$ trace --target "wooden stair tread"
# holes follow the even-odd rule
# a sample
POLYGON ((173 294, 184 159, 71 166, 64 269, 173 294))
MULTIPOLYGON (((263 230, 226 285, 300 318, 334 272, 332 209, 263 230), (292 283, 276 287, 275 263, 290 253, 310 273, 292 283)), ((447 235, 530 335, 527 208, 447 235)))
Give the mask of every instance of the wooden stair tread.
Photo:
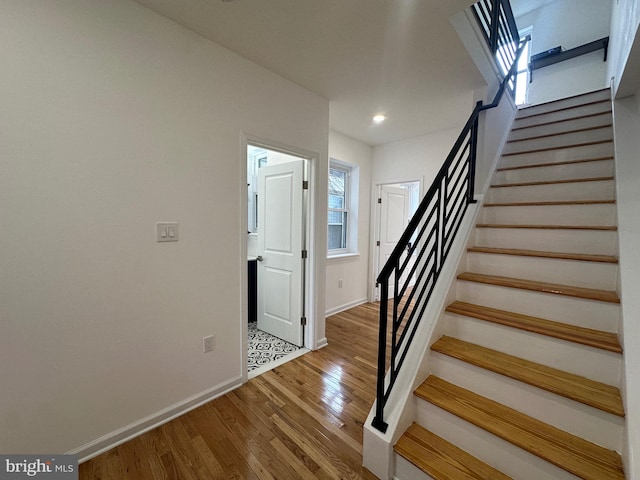
POLYGON ((575 297, 611 303, 620 303, 620 299, 615 291, 610 291, 543 282, 534 281, 501 276, 488 275, 477 273, 465 272, 458 275, 458 280, 481 283, 540 292, 575 297))
POLYGON ((550 121, 532 125, 517 127, 514 126, 511 131, 516 131, 550 125, 575 121, 578 120, 611 114, 611 111, 602 111, 604 112, 599 112, 588 114, 579 115, 577 116, 559 120, 550 121))
POLYGON ((492 203, 484 203, 483 207, 518 207, 541 206, 561 206, 584 205, 600 205, 605 204, 616 205, 616 200, 606 199, 608 200, 577 200, 555 201, 544 201, 514 202, 492 203))
POLYGON ((480 223, 475 225, 478 228, 499 228, 522 229, 535 229, 578 230, 586 230, 609 231, 617 231, 617 226, 608 226, 574 225, 543 225, 513 224, 482 224, 480 223))
POLYGON ((540 148, 529 150, 506 153, 503 153, 502 156, 510 156, 541 152, 558 150, 562 150, 586 146, 590 146, 613 142, 613 140, 597 140, 599 141, 586 142, 553 147, 548 147, 540 148))
POLYGON ((607 176, 605 177, 577 178, 575 179, 563 179, 543 181, 527 182, 508 183, 502 184, 492 184, 490 188, 504 188, 513 187, 536 186, 549 185, 556 184, 579 183, 593 182, 604 181, 610 181, 614 180, 614 176, 607 176))
POLYGON ((561 166, 592 162, 605 161, 612 161, 615 159, 611 156, 606 156, 604 157, 598 157, 587 159, 572 160, 556 162, 549 162, 537 164, 532 164, 522 165, 507 167, 500 167, 496 169, 497 172, 504 171, 525 169, 534 168, 544 167, 561 166))
POLYGON ((552 259, 572 260, 581 261, 585 261, 605 263, 618 263, 618 259, 614 256, 606 255, 584 254, 574 253, 552 252, 517 249, 498 248, 488 247, 479 247, 469 247, 466 251, 476 253, 497 254, 519 256, 527 256, 552 259))
POLYGON ((527 110, 534 109, 541 106, 553 104, 570 98, 574 98, 585 95, 588 95, 592 93, 597 93, 598 91, 590 92, 563 99, 555 100, 525 107, 518 109, 517 115, 515 120, 521 120, 534 117, 552 114, 553 113, 594 105, 602 103, 611 103, 611 99, 595 100, 588 102, 571 105, 543 112, 530 114, 531 115, 521 115, 527 113, 527 110))
POLYGON ((417 396, 561 468, 585 480, 624 480, 624 475, 621 458, 617 453, 599 446, 549 425, 496 402, 454 385, 434 376, 430 376, 415 392, 417 396))
POLYGON ((606 128, 612 128, 613 124, 611 123, 609 124, 587 127, 576 129, 545 134, 518 139, 510 140, 506 143, 516 143, 531 140, 535 140, 539 139, 559 136, 568 134, 579 133, 594 130, 606 128))
POLYGON ((580 376, 477 345, 451 337, 443 336, 431 346, 432 350, 485 369, 584 404, 624 418, 624 410, 621 397, 618 388, 580 376))
POLYGON ((417 424, 413 423, 396 443, 393 450, 436 480, 507 480, 511 478, 505 475, 461 449, 417 424))
POLYGON ((616 353, 622 353, 622 348, 616 333, 607 332, 563 323, 522 314, 464 302, 455 301, 445 308, 447 312, 474 318, 522 330, 589 346, 616 353))

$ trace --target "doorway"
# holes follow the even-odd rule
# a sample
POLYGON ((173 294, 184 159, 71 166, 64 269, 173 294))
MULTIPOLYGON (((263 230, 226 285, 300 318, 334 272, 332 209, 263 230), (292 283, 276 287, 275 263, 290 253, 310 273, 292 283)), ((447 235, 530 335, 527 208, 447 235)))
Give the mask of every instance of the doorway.
POLYGON ((247 242, 248 286, 247 367, 251 377, 307 351, 304 347, 306 296, 305 288, 306 260, 306 244, 308 192, 307 184, 309 158, 260 143, 248 142, 246 151, 247 165, 247 242))
MULTIPOLYGON (((380 183, 375 185, 374 191, 377 196, 374 203, 375 207, 375 223, 372 248, 374 267, 374 277, 372 283, 372 297, 374 301, 378 301, 380 292, 376 279, 379 273, 386 263, 401 236, 418 207, 420 200, 420 187, 421 183, 418 179, 404 182, 388 183, 380 183)), ((388 293, 392 296, 392 284, 388 293)))

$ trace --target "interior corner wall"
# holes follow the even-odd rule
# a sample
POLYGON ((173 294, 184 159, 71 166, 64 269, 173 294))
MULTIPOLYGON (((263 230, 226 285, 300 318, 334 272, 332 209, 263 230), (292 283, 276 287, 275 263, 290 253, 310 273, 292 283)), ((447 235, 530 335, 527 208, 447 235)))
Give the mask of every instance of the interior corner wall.
POLYGON ((0 239, 0 451, 4 453, 61 453, 77 449, 193 397, 241 382, 242 374, 242 270, 246 268, 242 203, 246 195, 241 134, 245 133, 318 154, 315 170, 316 235, 316 313, 324 314, 324 263, 326 255, 326 190, 329 102, 129 0, 9 0, 0 2, 0 39, 2 110, 0 117, 0 217, 5 227, 0 239), (179 222, 179 242, 155 243, 155 222, 179 222), (202 338, 213 333, 216 337, 214 353, 202 354, 202 338))
MULTIPOLYGON (((530 13, 516 18, 517 25, 520 29, 533 26, 531 53, 536 54, 561 45, 565 51, 610 35, 612 0, 556 0, 530 13)), ((608 87, 609 82, 603 49, 595 52, 533 71, 533 81, 529 84, 528 103, 537 104, 608 87)))
POLYGON ((371 179, 373 150, 371 146, 338 133, 331 130, 329 137, 329 154, 330 158, 349 163, 357 167, 358 209, 351 214, 356 215, 358 228, 357 235, 357 255, 353 255, 327 259, 326 270, 326 314, 332 314, 368 301, 368 284, 369 272, 371 179), (342 280, 340 287, 338 281, 342 280))

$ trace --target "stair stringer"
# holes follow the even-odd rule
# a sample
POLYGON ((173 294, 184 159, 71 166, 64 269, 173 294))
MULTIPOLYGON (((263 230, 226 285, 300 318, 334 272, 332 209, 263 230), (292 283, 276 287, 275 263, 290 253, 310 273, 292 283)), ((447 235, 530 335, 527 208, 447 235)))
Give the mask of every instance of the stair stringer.
POLYGON ((455 298, 457 277, 464 269, 467 248, 472 244, 475 228, 483 200, 483 195, 476 195, 476 204, 470 204, 451 247, 448 257, 441 272, 408 353, 385 408, 385 421, 388 425, 387 430, 384 434, 371 426, 375 415, 375 402, 372 407, 363 427, 363 465, 382 480, 394 478, 395 463, 393 447, 400 437, 416 418, 416 405, 414 391, 429 375, 430 368, 429 364, 431 355, 430 346, 444 333, 445 323, 445 308, 455 298))

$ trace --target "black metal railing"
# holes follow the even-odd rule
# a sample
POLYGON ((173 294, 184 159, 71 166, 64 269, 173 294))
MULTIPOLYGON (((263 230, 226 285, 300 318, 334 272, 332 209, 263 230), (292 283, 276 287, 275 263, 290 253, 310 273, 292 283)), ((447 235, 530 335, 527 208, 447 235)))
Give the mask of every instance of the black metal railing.
MULTIPOLYGON (((492 103, 487 105, 478 102, 433 182, 377 279, 380 289, 380 313, 376 410, 372 426, 385 433, 388 424, 384 421, 384 409, 418 328, 419 324, 451 248, 455 237, 470 203, 474 203, 474 186, 479 114, 483 111, 497 106, 510 83, 515 86, 518 59, 528 38, 516 47, 508 70, 492 103), (387 375, 387 343, 390 339, 389 375, 387 375)), ((505 0, 494 0, 493 4, 503 4, 505 0)))
MULTIPOLYGON (((502 75, 506 75, 514 61, 516 57, 517 49, 520 43, 520 38, 509 0, 481 0, 471 7, 474 14, 482 30, 490 50, 494 57, 502 75)), ((510 80, 508 87, 512 96, 515 91, 515 79, 512 83, 510 80)))

